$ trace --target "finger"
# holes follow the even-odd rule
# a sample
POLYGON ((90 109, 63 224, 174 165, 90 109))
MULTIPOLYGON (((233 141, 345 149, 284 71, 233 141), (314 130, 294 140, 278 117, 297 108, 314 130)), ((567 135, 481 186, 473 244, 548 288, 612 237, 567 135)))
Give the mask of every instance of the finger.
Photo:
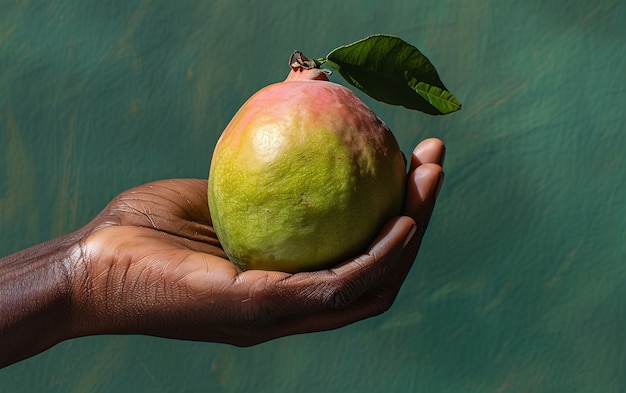
POLYGON ((349 261, 339 265, 332 269, 333 273, 344 277, 349 280, 369 278, 361 284, 368 289, 384 275, 386 270, 394 268, 391 263, 379 263, 379 261, 390 259, 401 250, 407 240, 412 234, 416 223, 410 217, 400 216, 389 220, 367 250, 365 261, 358 258, 354 261, 349 261))
MULTIPOLYGON (((406 244, 408 238, 414 237, 420 240, 424 233, 434 206, 437 190, 443 179, 443 171, 438 164, 428 163, 421 165, 409 175, 407 203, 405 209, 406 216, 395 218, 388 223, 372 244, 367 253, 329 270, 309 273, 296 274, 281 282, 282 288, 274 293, 294 299, 293 304, 301 306, 305 303, 297 303, 304 299, 309 306, 313 308, 323 305, 323 307, 338 308, 344 307, 367 291, 379 285, 389 269, 397 269, 392 261, 397 254, 406 244)), ((402 259, 403 267, 399 269, 398 277, 404 277, 410 268, 417 251, 416 247, 411 254, 402 259)), ((279 305, 281 300, 277 299, 273 304, 279 305)), ((430 146, 438 146, 435 142, 430 146)))
POLYGON ((286 316, 276 320, 272 323, 259 329, 255 329, 255 336, 251 337, 251 342, 244 342, 239 344, 247 345, 251 345, 281 337, 300 334, 325 331, 337 329, 365 319, 379 315, 389 308, 369 298, 359 299, 349 307, 340 309, 321 309, 313 312, 301 313, 286 316))
POLYGON ((198 179, 172 179, 153 182, 127 190, 119 195, 90 224, 98 228, 110 225, 122 225, 152 228, 163 232, 172 234, 193 240, 214 244, 217 237, 211 225, 206 193, 207 181, 198 179))
MULTIPOLYGON (((263 332, 266 336, 263 341, 283 336, 336 329, 356 322, 382 314, 390 308, 395 300, 416 257, 424 232, 410 230, 404 241, 405 245, 401 250, 401 255, 393 257, 397 262, 385 269, 387 273, 380 276, 369 276, 376 279, 376 284, 365 290, 360 290, 356 286, 348 291, 351 295, 359 295, 346 304, 335 301, 331 302, 331 306, 322 304, 312 309, 302 309, 298 312, 290 315, 288 314, 272 323, 267 331, 263 332)), ((387 249, 383 241, 380 245, 381 250, 387 249)), ((346 269, 349 264, 345 264, 341 269, 346 269)), ((366 284, 360 289, 366 289, 366 284)), ((342 292, 336 292, 336 297, 342 292)), ((375 280, 367 280, 371 282, 375 280)))
MULTIPOLYGON (((260 294, 256 296, 261 306, 266 308, 266 312, 276 315, 290 315, 304 313, 314 313, 327 309, 342 309, 366 292, 378 286, 389 269, 393 269, 395 262, 405 243, 408 235, 413 232, 414 222, 410 217, 398 217, 389 221, 365 254, 360 255, 331 269, 314 272, 307 272, 286 276, 282 276, 270 273, 265 274, 265 287, 259 289, 260 294)), ((260 274, 251 270, 243 274, 260 274)))
POLYGON ((411 163, 409 172, 411 172, 421 165, 429 163, 433 163, 442 166, 445 158, 445 146, 442 141, 436 138, 429 138, 419 143, 413 152, 411 159, 411 163))
POLYGON ((207 181, 199 179, 169 179, 146 184, 129 190, 118 197, 117 199, 147 210, 145 213, 156 216, 156 218, 163 221, 163 225, 166 225, 168 220, 175 218, 181 218, 186 220, 204 223, 210 223, 207 198, 207 181))
POLYGON ((403 214, 414 218, 418 226, 423 225, 424 221, 430 217, 434 204, 444 180, 444 174, 442 168, 438 164, 432 163, 425 163, 416 168, 415 170, 409 173, 407 185, 407 195, 403 214))
MULTIPOLYGON (((397 295, 400 285, 396 285, 394 290, 390 289, 390 285, 383 285, 383 287, 365 293, 353 301, 346 307, 337 308, 319 307, 312 310, 308 309, 289 314, 285 314, 281 317, 264 326, 257 326, 254 336, 249 336, 250 341, 239 342, 238 345, 251 345, 285 336, 337 329, 365 319, 377 316, 387 311, 392 305, 397 295)), ((403 268, 402 273, 406 275, 403 268)))

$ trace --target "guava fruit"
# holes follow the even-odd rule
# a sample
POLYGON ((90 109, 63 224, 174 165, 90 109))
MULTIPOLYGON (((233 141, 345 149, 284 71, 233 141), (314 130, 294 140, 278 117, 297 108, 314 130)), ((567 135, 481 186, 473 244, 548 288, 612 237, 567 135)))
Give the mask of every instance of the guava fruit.
POLYGON ((406 182, 406 164, 403 154, 390 130, 350 89, 329 80, 321 69, 294 66, 285 81, 267 86, 256 93, 237 111, 217 142, 211 162, 208 186, 208 201, 215 231, 229 259, 244 269, 275 270, 289 272, 308 271, 327 268, 366 250, 386 221, 401 213, 406 182))

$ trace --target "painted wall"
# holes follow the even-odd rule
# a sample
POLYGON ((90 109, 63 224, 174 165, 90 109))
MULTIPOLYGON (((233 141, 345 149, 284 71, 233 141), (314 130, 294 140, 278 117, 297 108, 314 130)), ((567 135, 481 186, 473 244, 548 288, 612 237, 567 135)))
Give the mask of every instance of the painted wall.
POLYGON ((68 232, 86 223, 119 191, 151 180, 173 177, 206 177, 212 149, 223 127, 246 98, 263 86, 285 78, 289 54, 296 48, 313 57, 322 57, 334 48, 374 33, 396 34, 420 48, 438 68, 444 81, 465 108, 447 117, 432 117, 366 100, 394 131, 405 153, 424 137, 438 136, 447 143, 446 182, 420 255, 393 308, 384 315, 336 331, 285 338, 251 348, 129 336, 90 337, 66 342, 43 354, 0 371, 0 391, 5 392, 473 392, 626 392, 626 121, 626 3, 620 0, 514 0, 288 1, 58 0, 54 1, 0 0, 0 256, 68 232))

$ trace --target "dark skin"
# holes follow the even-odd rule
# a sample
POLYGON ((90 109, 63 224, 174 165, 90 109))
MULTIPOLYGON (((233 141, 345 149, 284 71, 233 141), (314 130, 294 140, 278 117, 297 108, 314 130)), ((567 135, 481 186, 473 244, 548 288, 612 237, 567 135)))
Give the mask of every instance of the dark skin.
POLYGON ((390 308, 415 259, 434 207, 443 179, 444 145, 439 139, 427 139, 418 145, 412 154, 403 215, 391 219, 364 253, 327 270, 290 274, 281 272, 256 270, 242 271, 227 259, 213 230, 206 197, 206 180, 190 179, 163 180, 133 188, 119 195, 87 225, 72 233, 0 259, 0 368, 37 354, 64 340, 88 335, 107 334, 141 334, 179 339, 225 343, 240 346, 250 346, 283 336, 334 329, 383 313, 390 308))

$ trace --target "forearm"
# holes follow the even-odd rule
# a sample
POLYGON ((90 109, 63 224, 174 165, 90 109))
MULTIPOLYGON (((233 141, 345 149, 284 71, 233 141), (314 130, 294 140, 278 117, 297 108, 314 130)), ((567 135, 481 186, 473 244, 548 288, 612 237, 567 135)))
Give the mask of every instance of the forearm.
POLYGON ((73 259, 78 251, 77 243, 81 234, 76 232, 13 254, 0 259, 0 368, 34 355, 47 349, 70 336, 71 326, 71 292, 73 259))

